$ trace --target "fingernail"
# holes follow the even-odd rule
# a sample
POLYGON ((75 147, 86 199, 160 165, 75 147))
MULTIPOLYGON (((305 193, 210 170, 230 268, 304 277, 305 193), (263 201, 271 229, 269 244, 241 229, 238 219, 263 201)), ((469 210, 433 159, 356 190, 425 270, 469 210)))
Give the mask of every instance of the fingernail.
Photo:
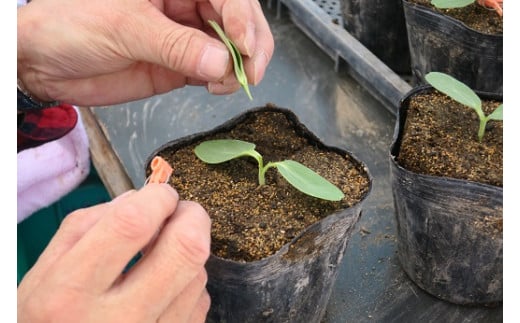
POLYGON ((236 91, 241 87, 238 83, 231 84, 227 84, 217 83, 212 82, 208 84, 208 92, 212 94, 220 95, 224 94, 228 94, 232 93, 236 91))
POLYGON ((207 44, 204 48, 199 65, 198 74, 204 78, 210 80, 218 80, 224 76, 226 72, 227 67, 229 60, 229 53, 227 49, 223 45, 211 44, 207 44))
POLYGON ((245 54, 250 57, 254 53, 255 49, 255 40, 256 26, 252 23, 251 22, 247 24, 245 37, 244 38, 244 45, 246 52, 245 54))
POLYGON ((175 188, 173 188, 170 184, 166 183, 160 183, 160 185, 168 190, 173 195, 177 198, 178 197, 178 193, 175 188))
POLYGON ((253 63, 254 70, 253 85, 258 85, 258 84, 262 79, 264 75, 267 64, 267 56, 266 54, 263 50, 258 52, 255 56, 253 63))

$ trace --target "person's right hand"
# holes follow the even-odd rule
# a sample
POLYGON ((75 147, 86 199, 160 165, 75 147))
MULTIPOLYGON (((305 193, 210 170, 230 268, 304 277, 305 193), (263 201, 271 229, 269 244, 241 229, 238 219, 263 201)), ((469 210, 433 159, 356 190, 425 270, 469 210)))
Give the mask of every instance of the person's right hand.
POLYGON ((31 270, 27 273, 18 288, 18 322, 199 322, 204 322, 211 301, 205 287, 207 276, 204 266, 210 251, 210 220, 204 209, 194 202, 179 201, 177 192, 166 184, 149 184, 138 191, 131 191, 111 202, 76 211, 67 216, 54 237, 31 270), (130 260, 145 247, 144 256, 127 272, 121 273, 130 260))

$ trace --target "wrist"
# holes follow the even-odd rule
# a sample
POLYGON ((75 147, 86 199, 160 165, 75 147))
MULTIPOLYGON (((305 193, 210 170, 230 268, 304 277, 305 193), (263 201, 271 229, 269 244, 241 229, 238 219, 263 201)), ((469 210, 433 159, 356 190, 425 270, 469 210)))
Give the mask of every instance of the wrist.
POLYGON ((20 107, 20 97, 38 108, 41 106, 43 107, 52 106, 56 101, 48 95, 42 86, 41 78, 37 76, 36 68, 32 65, 30 57, 40 54, 36 51, 40 46, 34 39, 35 32, 41 27, 39 21, 36 17, 33 10, 31 10, 32 6, 24 6, 17 8, 17 83, 18 101, 19 109, 25 107, 20 107))
POLYGON ((39 99, 26 90, 22 82, 18 78, 17 83, 17 106, 18 110, 23 110, 42 109, 55 106, 57 106, 61 103, 57 101, 43 101, 39 99))

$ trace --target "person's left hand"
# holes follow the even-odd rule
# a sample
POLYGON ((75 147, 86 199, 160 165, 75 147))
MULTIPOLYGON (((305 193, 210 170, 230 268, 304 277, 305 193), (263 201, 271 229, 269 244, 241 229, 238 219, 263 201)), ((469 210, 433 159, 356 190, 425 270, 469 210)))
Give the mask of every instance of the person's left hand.
POLYGON ((147 97, 187 85, 205 85, 211 93, 220 94, 232 93, 240 88, 233 73, 232 62, 227 49, 207 23, 210 18, 218 22, 243 54, 246 73, 251 84, 258 84, 262 78, 274 50, 274 41, 258 0, 89 0, 34 0, 18 9, 18 76, 23 88, 39 99, 45 101, 57 100, 71 104, 94 106, 116 104, 147 97))

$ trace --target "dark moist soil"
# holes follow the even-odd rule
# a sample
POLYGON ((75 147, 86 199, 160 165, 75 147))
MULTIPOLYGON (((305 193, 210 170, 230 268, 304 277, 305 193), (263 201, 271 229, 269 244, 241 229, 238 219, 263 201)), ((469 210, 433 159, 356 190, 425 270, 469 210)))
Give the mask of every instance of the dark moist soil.
MULTIPOLYGON (((477 115, 474 110, 452 100, 445 95, 434 90, 430 93, 421 92, 411 98, 403 131, 403 137, 397 160, 400 165, 409 170, 417 173, 461 179, 503 187, 503 121, 489 121, 482 142, 478 140, 477 135, 479 124, 477 115)), ((496 109, 501 102, 482 100, 483 108, 486 115, 496 109)))
POLYGON ((197 201, 207 210, 212 220, 212 253, 219 257, 244 262, 258 260, 273 254, 310 225, 341 209, 347 208, 361 201, 369 190, 369 180, 368 175, 362 166, 350 157, 336 152, 319 149, 317 145, 298 135, 294 126, 283 113, 264 112, 251 117, 230 131, 206 137, 204 140, 219 138, 238 139, 255 143, 256 149, 264 158, 264 162, 293 159, 307 166, 337 186, 346 194, 342 201, 334 202, 318 199, 301 193, 285 181, 275 169, 269 169, 266 174, 266 185, 258 186, 258 166, 254 158, 246 157, 215 165, 205 164, 196 157, 193 150, 200 140, 176 151, 170 147, 158 153, 175 168, 169 183, 178 191, 182 199, 197 201))
POLYGON ((482 33, 495 35, 498 34, 503 34, 503 17, 498 15, 494 10, 486 8, 480 5, 478 5, 476 1, 468 6, 461 8, 443 9, 439 9, 432 5, 430 0, 407 0, 407 1, 425 6, 435 11, 442 13, 460 21, 469 27, 482 33))

